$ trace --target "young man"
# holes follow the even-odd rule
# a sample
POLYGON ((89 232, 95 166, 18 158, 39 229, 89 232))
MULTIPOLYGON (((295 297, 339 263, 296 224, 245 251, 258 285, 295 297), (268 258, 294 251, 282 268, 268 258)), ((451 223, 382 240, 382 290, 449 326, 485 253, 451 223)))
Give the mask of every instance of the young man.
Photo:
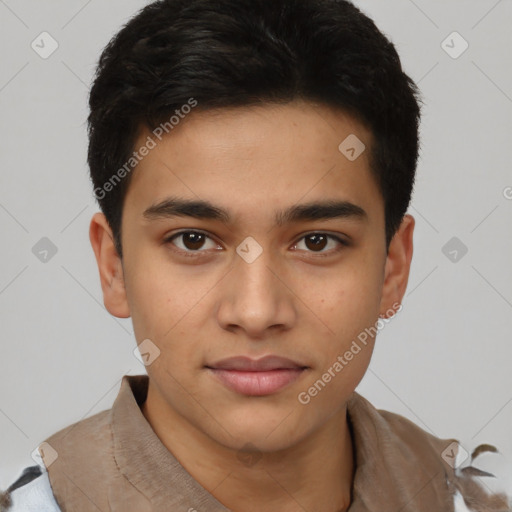
MULTIPOLYGON (((148 375, 125 376, 113 408, 69 426, 48 438, 40 447, 44 468, 31 467, 4 495, 4 508, 12 510, 285 512, 510 510, 506 494, 490 492, 483 480, 494 476, 468 463, 462 468, 457 441, 435 438, 402 416, 376 409, 354 390, 368 369, 378 328, 398 312, 406 289, 413 249, 414 218, 406 213, 412 192, 418 153, 419 92, 402 68, 394 47, 358 9, 345 0, 167 0, 148 5, 120 31, 103 52, 90 98, 89 161, 94 190, 102 210, 91 219, 90 238, 97 260, 106 309, 115 317, 130 318, 148 375)), ((472 460, 496 448, 482 445, 472 455, 472 460)))

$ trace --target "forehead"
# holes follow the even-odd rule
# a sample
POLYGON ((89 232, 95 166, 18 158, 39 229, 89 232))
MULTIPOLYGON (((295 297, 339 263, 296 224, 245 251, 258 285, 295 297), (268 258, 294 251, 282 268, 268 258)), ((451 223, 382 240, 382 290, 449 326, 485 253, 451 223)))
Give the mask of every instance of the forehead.
POLYGON ((135 145, 136 150, 151 141, 151 150, 139 162, 133 172, 125 203, 127 208, 135 208, 140 216, 150 207, 164 201, 168 196, 207 201, 212 204, 221 205, 233 218, 249 214, 261 216, 264 210, 275 219, 283 218, 275 213, 292 204, 309 203, 322 199, 341 200, 359 205, 375 215, 383 208, 382 199, 370 169, 369 154, 373 141, 371 133, 354 118, 345 113, 307 102, 294 102, 284 105, 268 105, 193 112, 181 118, 165 131, 143 129, 135 145))

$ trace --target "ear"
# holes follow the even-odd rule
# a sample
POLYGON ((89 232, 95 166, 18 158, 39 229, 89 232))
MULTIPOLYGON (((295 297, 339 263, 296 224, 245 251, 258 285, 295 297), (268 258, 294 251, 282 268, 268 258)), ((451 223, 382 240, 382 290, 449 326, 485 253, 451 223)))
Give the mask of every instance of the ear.
POLYGON ((415 219, 410 214, 406 214, 403 219, 399 228, 392 239, 389 248, 385 266, 385 274, 380 306, 381 318, 386 318, 390 316, 390 311, 397 311, 397 305, 401 303, 407 287, 413 251, 413 234, 415 223, 415 219))
POLYGON ((126 318, 130 317, 130 312, 127 299, 123 271, 122 262, 115 248, 112 231, 104 215, 98 212, 93 216, 90 224, 89 235, 91 244, 95 254, 99 272, 105 307, 112 315, 121 318, 126 318))

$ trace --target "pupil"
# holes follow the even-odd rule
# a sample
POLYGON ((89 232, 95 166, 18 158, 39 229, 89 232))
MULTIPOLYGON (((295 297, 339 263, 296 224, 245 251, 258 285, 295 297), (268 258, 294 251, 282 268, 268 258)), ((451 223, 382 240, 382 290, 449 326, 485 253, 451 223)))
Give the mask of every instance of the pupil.
POLYGON ((188 233, 182 236, 184 236, 184 243, 187 248, 192 250, 195 249, 200 249, 203 244, 204 240, 204 235, 200 233, 188 233))
POLYGON ((319 249, 319 250, 323 249, 326 245, 327 237, 324 235, 318 234, 314 234, 307 237, 306 238, 306 246, 310 249, 319 249), (312 241, 313 243, 311 247, 308 243, 308 241, 312 241))

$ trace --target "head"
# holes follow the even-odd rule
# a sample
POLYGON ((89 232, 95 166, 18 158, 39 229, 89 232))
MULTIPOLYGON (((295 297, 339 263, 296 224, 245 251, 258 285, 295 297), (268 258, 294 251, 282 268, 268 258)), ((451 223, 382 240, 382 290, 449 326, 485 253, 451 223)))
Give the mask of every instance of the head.
POLYGON ((379 315, 391 316, 405 293, 412 254, 413 218, 406 213, 411 197, 418 154, 419 92, 403 71, 394 46, 357 7, 344 0, 170 0, 149 4, 112 39, 101 56, 90 97, 88 160, 95 192, 103 213, 94 215, 90 234, 99 267, 106 308, 117 317, 132 317, 137 344, 149 339, 158 354, 146 369, 164 404, 199 431, 233 449, 250 443, 269 451, 285 448, 323 426, 344 404, 367 370, 373 348, 379 315), (223 359, 238 355, 256 359, 269 355, 286 357, 302 368, 297 379, 273 393, 247 395, 222 384, 210 369, 223 359))

